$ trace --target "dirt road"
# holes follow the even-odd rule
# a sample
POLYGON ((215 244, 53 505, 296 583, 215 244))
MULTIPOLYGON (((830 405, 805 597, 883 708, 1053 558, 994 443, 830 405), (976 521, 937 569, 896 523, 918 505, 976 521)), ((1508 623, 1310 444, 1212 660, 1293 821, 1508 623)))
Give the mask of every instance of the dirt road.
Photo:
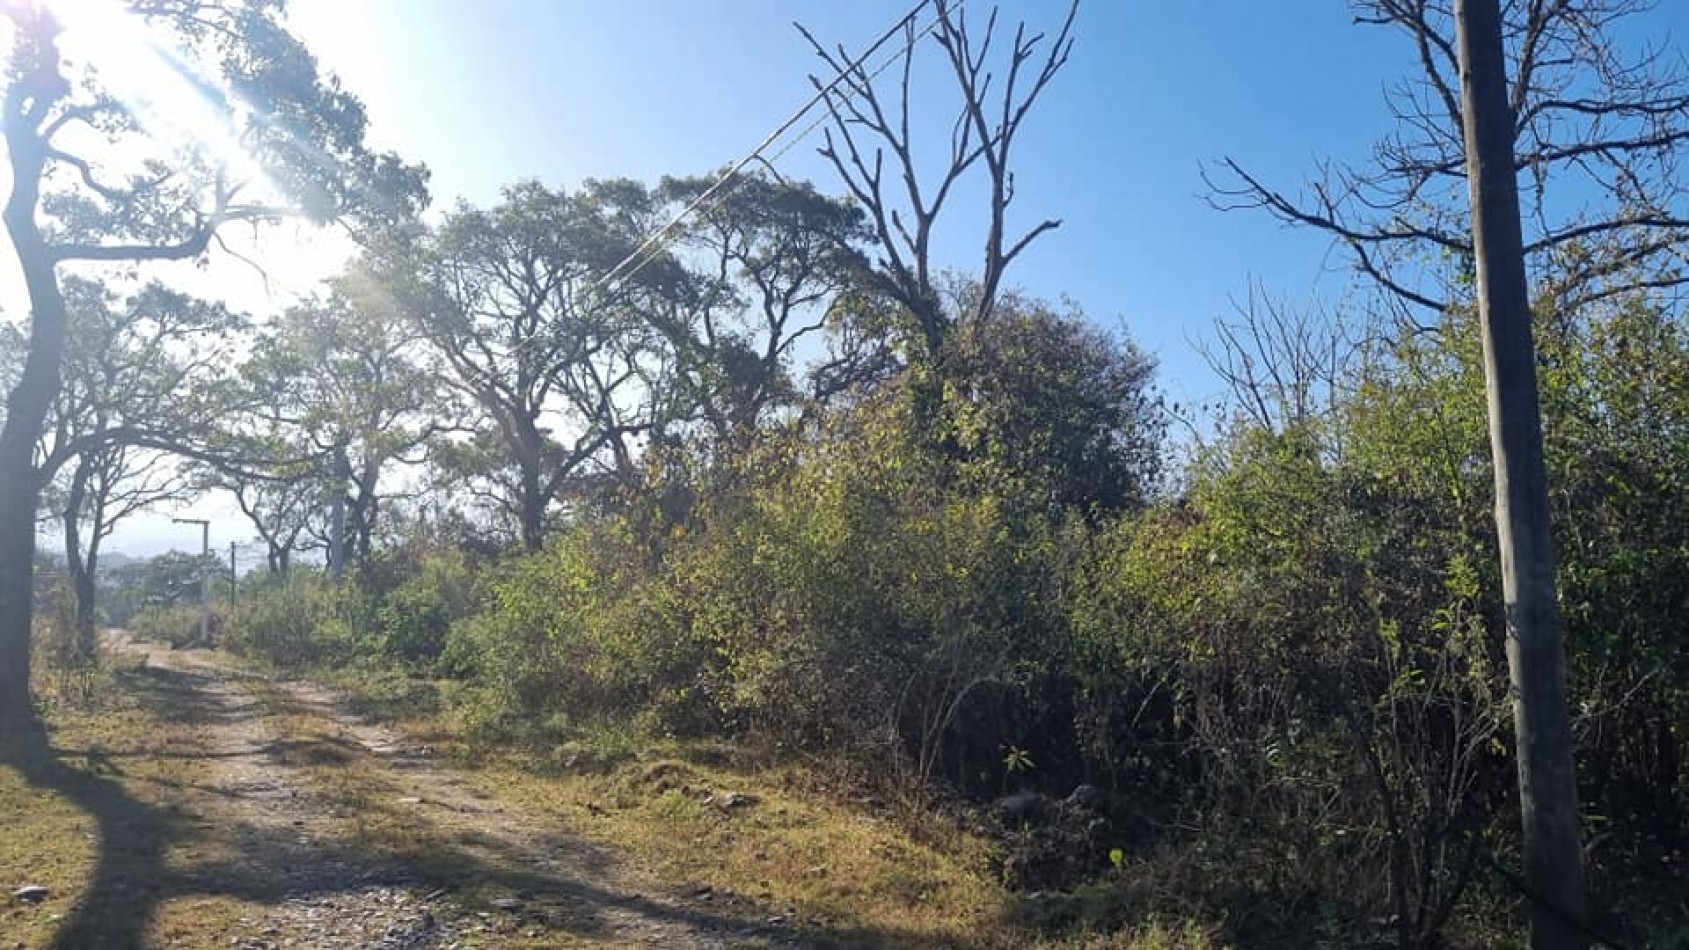
MULTIPOLYGON (((121 655, 145 658, 145 669, 170 688, 172 713, 193 725, 193 756, 204 765, 192 780, 174 784, 162 809, 191 823, 197 840, 186 858, 161 862, 172 881, 109 881, 96 885, 117 893, 154 892, 154 905, 124 919, 147 926, 146 944, 248 948, 408 948, 596 946, 708 947, 791 946, 798 942, 756 909, 703 905, 640 883, 620 867, 616 856, 572 836, 554 816, 529 813, 500 801, 471 774, 457 771, 379 725, 360 722, 324 689, 305 682, 278 682, 240 671, 216 653, 171 650, 113 633, 110 646, 121 655), (193 922, 196 899, 204 913, 226 915, 210 930, 193 922)), ((104 933, 116 945, 129 943, 122 934, 104 933)), ((83 928, 89 940, 103 935, 83 928)))

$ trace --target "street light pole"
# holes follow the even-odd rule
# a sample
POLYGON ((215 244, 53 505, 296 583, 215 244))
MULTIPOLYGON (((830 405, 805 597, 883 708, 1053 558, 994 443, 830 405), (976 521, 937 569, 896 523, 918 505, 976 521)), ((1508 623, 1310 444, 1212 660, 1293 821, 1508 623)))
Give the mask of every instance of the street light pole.
POLYGON ((172 518, 175 523, 200 525, 202 532, 202 547, 200 579, 201 593, 201 621, 199 643, 208 648, 211 644, 209 632, 211 608, 209 578, 209 573, 206 566, 209 559, 209 519, 172 518))

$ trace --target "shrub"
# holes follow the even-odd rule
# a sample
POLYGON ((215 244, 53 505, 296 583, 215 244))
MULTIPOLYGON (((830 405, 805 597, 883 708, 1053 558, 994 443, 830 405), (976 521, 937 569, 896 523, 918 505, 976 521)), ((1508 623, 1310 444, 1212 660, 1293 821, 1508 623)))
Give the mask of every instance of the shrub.
POLYGON ((643 720, 658 731, 684 731, 698 721, 689 711, 696 693, 690 688, 703 661, 680 621, 672 588, 642 568, 639 553, 618 521, 576 525, 555 538, 548 549, 489 569, 481 584, 482 612, 449 627, 441 667, 470 680, 465 711, 484 731, 533 739, 586 723, 643 720))
POLYGON ((300 666, 351 655, 355 642, 354 629, 347 619, 346 596, 315 575, 295 571, 266 585, 244 592, 226 632, 225 641, 231 650, 281 666, 300 666))
POLYGON ((182 648, 198 642, 201 638, 202 612, 198 607, 171 607, 167 608, 146 608, 137 613, 131 620, 130 629, 140 639, 169 644, 173 648, 182 648))
POLYGON ((387 594, 375 598, 375 646, 382 655, 411 664, 433 664, 446 648, 451 624, 471 614, 474 599, 472 593, 473 580, 466 558, 454 552, 434 553, 423 559, 414 573, 387 594))

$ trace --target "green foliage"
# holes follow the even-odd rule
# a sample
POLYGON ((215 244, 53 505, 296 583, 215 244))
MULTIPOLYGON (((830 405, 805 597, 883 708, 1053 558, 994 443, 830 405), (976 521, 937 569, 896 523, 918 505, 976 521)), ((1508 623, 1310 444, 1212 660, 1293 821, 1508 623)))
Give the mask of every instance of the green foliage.
MULTIPOLYGON (((958 721, 992 708, 1008 717, 1058 638, 1053 607, 1063 547, 1059 523, 997 497, 944 487, 946 460, 926 450, 909 429, 909 402, 900 399, 862 407, 802 453, 771 447, 764 478, 734 507, 720 514, 677 555, 677 573, 693 611, 692 629, 718 659, 710 671, 711 694, 735 724, 802 747, 859 750, 882 770, 908 765, 912 787, 923 787, 940 766, 958 721)), ((1011 735, 978 735, 972 764, 996 770, 989 756, 1011 735)))
POLYGON ((1025 502, 1044 501, 1052 510, 1115 511, 1142 505, 1158 486, 1165 421, 1151 384, 1155 361, 1128 341, 1119 341, 1099 330, 1074 308, 1061 313, 1017 295, 1004 295, 988 317, 963 322, 947 340, 943 374, 945 418, 966 461, 963 469, 988 491, 1025 502))
POLYGON ((103 598, 108 614, 114 623, 122 623, 139 612, 150 610, 167 610, 199 603, 201 596, 201 579, 208 570, 213 578, 218 577, 223 566, 214 555, 204 557, 172 551, 144 560, 127 563, 112 573, 108 595, 103 598))
POLYGON ((1609 841, 1654 839, 1660 826, 1689 820, 1689 804, 1682 791, 1689 773, 1689 673, 1681 622, 1689 597, 1689 495, 1689 328, 1680 314, 1646 300, 1624 298, 1548 324, 1542 337, 1545 438, 1558 542, 1561 603, 1566 625, 1570 688, 1586 740, 1580 750, 1582 774, 1601 777, 1582 793, 1596 814, 1616 824, 1609 841))
POLYGON ((1465 460, 1447 465, 1449 452, 1391 453, 1377 449, 1392 442, 1446 444, 1421 430, 1440 426, 1442 405, 1387 386, 1345 408, 1367 418, 1344 422, 1357 436, 1334 463, 1315 430, 1242 431, 1200 470, 1183 504, 1119 526, 1082 570, 1074 604, 1074 625, 1096 672, 1087 681, 1091 743, 1105 754, 1116 754, 1121 717, 1129 715, 1139 742, 1181 751, 1178 757, 1127 755, 1122 762, 1137 781, 1166 795, 1182 784, 1187 805, 1234 821, 1289 853, 1309 854, 1331 877, 1324 887, 1381 866, 1389 886, 1369 895, 1392 911, 1412 940, 1439 930, 1464 888, 1474 834, 1508 771, 1495 753, 1505 711, 1490 626, 1495 604, 1483 598, 1471 565, 1491 562, 1460 505, 1465 460))
MULTIPOLYGON (((1140 503, 1155 477, 1159 428, 1150 418, 1147 362, 1066 318, 1028 305, 1026 315, 1007 307, 997 324, 958 336, 956 384, 947 401, 959 438, 939 440, 920 428, 920 382, 911 375, 847 410, 828 414, 811 433, 769 432, 686 490, 688 505, 653 519, 641 512, 584 519, 560 532, 544 552, 499 564, 479 581, 482 610, 450 627, 440 666, 467 681, 459 696, 464 713, 487 734, 546 736, 632 720, 659 734, 727 733, 789 748, 831 752, 920 796, 941 776, 988 791, 1002 775, 1001 748, 1024 744, 1027 763, 1043 753, 1024 739, 1061 720, 1067 687, 1063 577, 1087 530, 1081 517, 1140 503), (1042 468, 1014 443, 1070 446, 1060 469, 1042 468), (1104 491, 1082 480, 1093 468, 1127 480, 1104 491)), ((408 628, 438 630, 423 584, 414 594, 386 594, 382 617, 405 615, 408 628)), ((696 468, 653 466, 651 476, 687 483, 696 468)), ((682 494, 666 483, 652 491, 658 505, 682 494)))
POLYGON ((467 615, 473 602, 472 580, 467 560, 459 553, 441 553, 425 558, 414 572, 395 589, 381 597, 375 607, 377 650, 387 657, 415 664, 429 664, 438 659, 446 647, 451 626, 457 619, 467 615))
MULTIPOLYGON (((1486 860, 1505 860, 1513 845, 1506 669, 1479 347, 1472 317, 1456 312, 1431 334, 1411 333, 1376 351, 1328 417, 1275 431, 1243 425, 1199 461, 1184 499, 1114 524, 1077 567, 1069 604, 1084 685, 1078 715, 1087 749, 1129 785, 1235 834, 1243 845, 1319 871, 1301 885, 1352 901, 1358 912, 1390 917, 1401 941, 1431 941, 1445 929, 1486 860)), ((1543 333, 1543 390, 1573 697, 1580 711, 1585 799, 1608 824, 1603 846, 1623 862, 1645 844, 1681 834, 1684 738, 1669 725, 1686 715, 1676 606, 1684 602, 1683 464, 1689 445, 1689 364, 1681 319, 1635 300, 1550 318, 1543 333)))
POLYGON ((563 531, 544 551, 498 565, 481 578, 484 610, 450 629, 442 665, 472 680, 465 711, 484 733, 533 738, 601 720, 645 716, 665 729, 684 726, 698 659, 690 644, 675 632, 673 593, 638 569, 639 552, 613 522, 563 531))
POLYGON ((199 608, 179 607, 150 607, 142 610, 131 619, 130 629, 140 639, 169 645, 173 648, 182 648, 198 642, 201 634, 202 612, 199 608))
POLYGON ((241 600, 225 631, 224 641, 231 650, 285 667, 349 658, 355 647, 355 632, 349 620, 347 592, 337 589, 315 574, 299 570, 270 580, 267 584, 243 589, 241 600))

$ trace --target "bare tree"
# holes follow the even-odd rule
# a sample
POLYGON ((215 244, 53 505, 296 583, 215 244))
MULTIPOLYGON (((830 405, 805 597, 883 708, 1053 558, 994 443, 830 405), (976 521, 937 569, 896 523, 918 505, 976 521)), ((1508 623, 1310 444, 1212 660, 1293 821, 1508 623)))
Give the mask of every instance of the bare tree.
POLYGON ((977 33, 955 0, 934 0, 935 20, 925 30, 908 20, 896 88, 889 93, 875 84, 879 70, 854 62, 842 47, 831 49, 799 27, 830 72, 826 79, 813 75, 810 80, 823 95, 832 120, 820 153, 833 164, 850 195, 866 210, 878 254, 869 271, 877 290, 904 307, 914 319, 925 359, 937 359, 953 319, 940 295, 932 255, 933 232, 947 204, 974 168, 983 169, 987 225, 979 278, 978 315, 988 314, 995 303, 1008 267, 1036 238, 1060 226, 1060 220, 1046 219, 1015 235, 1007 218, 1015 193, 1012 150, 1030 110, 1068 60, 1079 0, 1072 0, 1054 37, 1017 25, 1004 62, 993 58, 998 14, 994 7, 977 33), (942 51, 955 83, 957 102, 946 162, 935 180, 924 173, 911 123, 912 79, 920 43, 929 32, 942 51), (830 86, 833 74, 843 81, 830 86))
POLYGON ((1209 367, 1225 386, 1235 409, 1254 426, 1270 432, 1282 432, 1330 418, 1330 410, 1352 370, 1363 357, 1365 333, 1357 333, 1339 317, 1319 307, 1297 308, 1270 297, 1262 286, 1252 283, 1244 299, 1233 302, 1233 315, 1216 320, 1213 340, 1198 342, 1197 347, 1209 367))
MULTIPOLYGON (((1503 37, 1512 74, 1507 94, 1514 170, 1521 177, 1523 247, 1533 284, 1554 280, 1563 290, 1557 304, 1568 308, 1640 288, 1677 288, 1689 281, 1679 251, 1689 232, 1689 184, 1678 168, 1689 134, 1689 74, 1663 46, 1623 51, 1612 38, 1618 23, 1647 13, 1654 0, 1518 0, 1504 5, 1503 37)), ((1396 126, 1362 167, 1327 162, 1299 194, 1278 189, 1230 157, 1207 175, 1213 203, 1222 208, 1261 208, 1287 223, 1327 232, 1349 253, 1358 271, 1385 290, 1404 315, 1439 313, 1470 298, 1474 251, 1467 205, 1463 123, 1453 0, 1353 0, 1357 22, 1398 30, 1411 46, 1416 74, 1386 90, 1386 100, 1396 126)))

